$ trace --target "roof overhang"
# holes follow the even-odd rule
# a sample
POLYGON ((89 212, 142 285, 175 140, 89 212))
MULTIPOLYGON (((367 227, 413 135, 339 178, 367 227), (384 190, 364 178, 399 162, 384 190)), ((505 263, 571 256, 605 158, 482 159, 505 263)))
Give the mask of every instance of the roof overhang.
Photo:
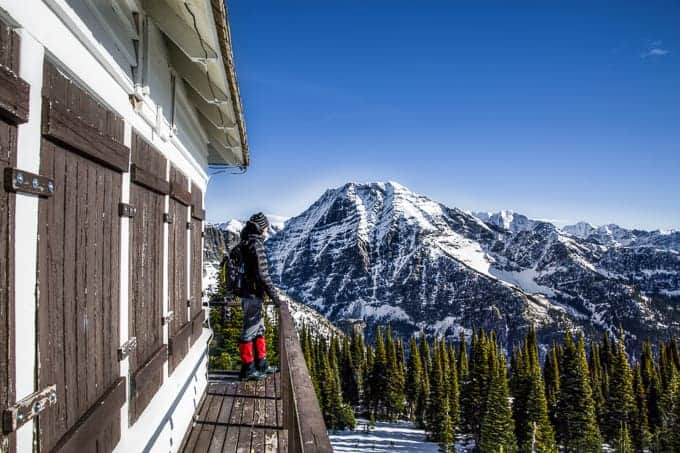
POLYGON ((144 10, 167 38, 168 56, 175 73, 183 80, 189 100, 197 112, 201 125, 209 139, 208 165, 248 167, 249 163, 248 145, 242 105, 233 58, 233 52, 225 0, 144 0, 144 10))

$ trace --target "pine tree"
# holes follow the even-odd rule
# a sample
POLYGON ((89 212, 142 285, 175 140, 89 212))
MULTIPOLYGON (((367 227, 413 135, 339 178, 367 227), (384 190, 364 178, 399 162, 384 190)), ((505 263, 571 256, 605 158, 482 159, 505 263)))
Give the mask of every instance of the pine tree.
POLYGON ((354 406, 359 403, 359 391, 358 374, 353 361, 353 357, 349 340, 345 335, 342 340, 340 371, 343 399, 354 406))
POLYGON ((409 418, 418 424, 422 424, 422 414, 419 414, 417 410, 419 401, 424 397, 423 392, 423 376, 422 361, 416 339, 413 335, 409 342, 409 348, 410 352, 407 364, 406 393, 407 405, 407 411, 409 418))
POLYGON ((422 371, 423 375, 422 388, 423 396, 417 405, 416 410, 417 415, 416 418, 421 420, 421 426, 426 428, 427 420, 427 415, 429 410, 430 402, 431 385, 430 382, 431 360, 429 344, 427 337, 423 336, 422 335, 420 343, 420 353, 422 364, 422 371))
POLYGON ((387 381, 387 357, 381 328, 378 327, 376 333, 376 343, 373 358, 373 364, 370 377, 371 411, 385 417, 385 392, 387 381))
POLYGON ((619 451, 623 451, 628 446, 633 444, 629 436, 631 427, 635 422, 633 418, 635 406, 633 391, 632 373, 626 352, 623 335, 612 349, 609 377, 609 394, 606 402, 603 429, 604 438, 619 451))
POLYGON ((633 378, 633 390, 635 401, 635 411, 633 419, 633 425, 631 428, 631 433, 634 447, 636 451, 640 452, 645 450, 651 443, 651 436, 648 423, 648 413, 645 389, 642 381, 641 368, 639 363, 634 367, 633 378))
POLYGON ((556 452, 557 448, 553 428, 549 420, 545 389, 539 361, 536 333, 533 326, 528 333, 522 349, 515 353, 515 362, 516 371, 512 371, 515 388, 513 396, 513 414, 515 422, 515 431, 520 451, 545 452, 556 452))
POLYGON ((548 408, 548 412, 551 423, 555 426, 557 423, 557 404, 559 396, 560 387, 559 376, 559 366, 560 346, 555 343, 554 342, 546 357, 544 365, 543 374, 545 386, 546 400, 548 408))
POLYGON ((463 410, 463 417, 464 429, 472 434, 476 442, 478 442, 481 434, 481 426, 482 418, 485 413, 488 393, 491 380, 490 351, 489 341, 484 331, 480 329, 477 333, 474 334, 471 343, 471 353, 469 365, 469 375, 467 383, 464 389, 463 410))
POLYGON ((458 351, 458 381, 460 387, 464 386, 468 378, 469 370, 466 338, 463 331, 460 331, 460 337, 458 351))
POLYGON ((661 383, 659 377, 652 350, 652 346, 649 338, 643 345, 640 363, 640 371, 647 404, 648 414, 648 421, 651 432, 656 432, 661 426, 660 402, 661 394, 661 383))
POLYGON ((494 371, 488 392, 485 412, 482 421, 479 448, 483 452, 496 452, 511 453, 518 451, 514 431, 514 425, 509 400, 509 392, 505 360, 501 352, 495 361, 494 371))
POLYGON ((398 351, 398 342, 393 340, 391 328, 388 324, 386 335, 386 343, 387 363, 385 381, 385 410, 388 420, 397 420, 404 411, 404 377, 398 351))
POLYGON ((603 389, 604 383, 604 370, 602 366, 600 348, 597 342, 593 342, 591 348, 589 360, 589 367, 592 391, 598 425, 602 428, 604 421, 605 402, 603 389))
POLYGON ((444 364, 439 341, 433 342, 433 356, 431 373, 430 378, 430 403, 427 410, 426 423, 426 428, 430 433, 432 439, 436 441, 440 440, 442 421, 448 413, 447 387, 446 382, 444 364))
POLYGON ((459 393, 458 370, 455 347, 451 343, 448 345, 449 365, 450 369, 448 375, 448 392, 449 414, 453 428, 458 426, 460 419, 460 397, 459 393))
POLYGON ((565 336, 564 345, 559 366, 560 374, 560 389, 557 407, 557 423, 556 428, 558 439, 567 452, 583 452, 600 451, 602 441, 595 417, 595 411, 589 379, 589 374, 583 337, 579 337, 578 344, 574 344, 573 337, 569 331, 565 336))

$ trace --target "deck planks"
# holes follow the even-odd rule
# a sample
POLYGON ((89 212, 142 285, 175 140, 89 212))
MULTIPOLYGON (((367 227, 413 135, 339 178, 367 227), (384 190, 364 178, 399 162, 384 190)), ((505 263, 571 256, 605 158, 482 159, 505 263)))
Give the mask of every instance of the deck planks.
POLYGON ((223 453, 246 452, 270 452, 285 451, 287 437, 282 429, 277 412, 280 407, 280 396, 276 382, 277 375, 273 375, 260 382, 238 382, 233 375, 224 375, 210 380, 205 394, 196 411, 193 424, 188 431, 180 448, 180 452, 186 453, 199 452, 223 453))

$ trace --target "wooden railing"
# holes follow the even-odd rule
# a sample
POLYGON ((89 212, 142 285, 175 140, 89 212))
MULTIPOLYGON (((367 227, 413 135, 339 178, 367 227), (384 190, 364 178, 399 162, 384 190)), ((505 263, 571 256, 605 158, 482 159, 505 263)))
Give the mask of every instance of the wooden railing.
POLYGON ((294 453, 333 452, 330 442, 323 417, 304 357, 288 303, 285 299, 280 305, 279 347, 281 371, 280 375, 281 383, 281 394, 283 406, 283 427, 288 433, 288 451, 294 453))

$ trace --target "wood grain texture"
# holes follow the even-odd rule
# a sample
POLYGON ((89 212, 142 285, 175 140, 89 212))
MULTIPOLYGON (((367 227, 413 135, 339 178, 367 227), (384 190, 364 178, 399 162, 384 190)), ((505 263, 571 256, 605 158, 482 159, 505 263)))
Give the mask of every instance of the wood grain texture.
MULTIPOLYGON (((40 198, 38 218, 39 237, 38 242, 38 387, 42 388, 53 384, 57 386, 58 402, 38 416, 39 450, 48 451, 63 444, 84 426, 96 426, 86 437, 96 445, 96 451, 111 452, 120 436, 119 411, 110 408, 119 403, 120 390, 105 405, 111 417, 101 417, 101 409, 95 410, 114 385, 119 385, 119 365, 117 354, 119 331, 118 317, 120 277, 120 220, 117 207, 121 200, 122 179, 120 173, 99 159, 93 160, 88 153, 75 152, 74 148, 44 137, 41 144, 40 172, 54 179, 58 189, 52 198, 40 198), (96 423, 88 420, 96 416, 96 423)), ((72 83, 48 63, 45 67, 46 91, 52 95, 103 134, 122 141, 122 121, 95 101, 86 91, 72 83)))
MULTIPOLYGON (((169 371, 172 372, 185 356, 188 351, 188 343, 177 337, 185 334, 187 329, 181 330, 188 326, 188 335, 191 335, 191 325, 187 306, 188 294, 188 253, 189 249, 188 236, 186 225, 188 220, 188 204, 171 197, 169 204, 169 213, 173 219, 173 223, 169 224, 168 245, 168 286, 169 310, 174 311, 174 318, 170 324, 169 335, 172 346, 169 359, 169 371)), ((170 174, 171 192, 173 186, 179 188, 188 188, 188 179, 175 167, 171 165, 170 174)))
MULTIPOLYGON (((16 194, 5 191, 4 171, 0 171, 0 231, 0 410, 16 402, 15 369, 15 263, 15 206, 16 194)), ((17 120, 10 115, 0 115, 0 170, 4 167, 15 167, 17 163, 17 120)), ((0 66, 7 71, 18 74, 19 66, 19 37, 7 24, 0 20, 0 66)), ((0 451, 15 452, 15 433, 6 435, 0 430, 0 451)), ((28 108, 26 104, 25 115, 28 116, 28 108)), ((0 85, 5 85, 1 80, 0 85)))
MULTIPOLYGON (((133 180, 130 186, 130 204, 136 208, 137 214, 130 222, 130 234, 129 315, 128 319, 129 336, 137 338, 137 349, 130 354, 130 366, 134 391, 131 396, 130 407, 130 424, 134 424, 162 384, 162 365, 167 356, 167 349, 163 344, 161 319, 163 312, 162 300, 163 278, 163 216, 165 200, 163 194, 133 180)), ((131 154, 134 166, 139 165, 149 176, 165 182, 167 160, 133 131, 131 154)))

